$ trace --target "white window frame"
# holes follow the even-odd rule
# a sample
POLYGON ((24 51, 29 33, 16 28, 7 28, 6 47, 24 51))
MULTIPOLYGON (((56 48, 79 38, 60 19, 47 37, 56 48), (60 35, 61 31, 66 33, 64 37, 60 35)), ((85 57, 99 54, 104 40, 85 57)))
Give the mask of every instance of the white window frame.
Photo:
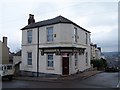
POLYGON ((88 44, 88 35, 89 34, 85 33, 86 36, 85 39, 86 37, 85 41, 86 39, 85 43, 88 44))
POLYGON ((75 67, 79 66, 78 65, 78 54, 76 53, 74 54, 75 62, 75 67))
POLYGON ((87 56, 85 56, 86 58, 86 65, 88 65, 88 53, 87 51, 85 55, 87 56))
POLYGON ((77 43, 78 39, 77 41, 78 37, 77 35, 78 31, 77 33, 77 28, 74 27, 74 43, 77 43))
POLYGON ((47 56, 47 68, 54 68, 54 55, 50 53, 48 53, 47 56), (53 57, 50 59, 49 60, 49 55, 53 57), (52 63, 52 66, 49 64, 52 63))
POLYGON ((32 65, 32 52, 27 52, 27 63, 28 65, 32 65), (28 54, 31 54, 31 56, 30 58, 28 54))
POLYGON ((53 27, 49 27, 45 28, 47 29, 47 42, 53 42, 54 41, 54 37, 52 36, 54 36, 53 31, 53 27), (52 30, 52 33, 49 33, 49 30, 52 30))
POLYGON ((32 43, 32 30, 28 30, 27 33, 27 43, 30 43, 28 44, 32 43), (31 31, 31 36, 30 34, 31 31), (30 40, 30 41, 29 42, 29 40, 30 40))

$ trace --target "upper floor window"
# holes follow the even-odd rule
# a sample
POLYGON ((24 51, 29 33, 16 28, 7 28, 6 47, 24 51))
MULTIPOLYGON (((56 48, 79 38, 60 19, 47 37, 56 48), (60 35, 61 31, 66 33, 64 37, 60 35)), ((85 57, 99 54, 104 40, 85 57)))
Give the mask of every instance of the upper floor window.
POLYGON ((32 65, 32 52, 28 52, 27 55, 28 65, 32 65))
POLYGON ((53 58, 53 54, 47 54, 47 67, 53 67, 54 65, 53 58))
POLYGON ((48 27, 47 30, 47 41, 49 42, 53 41, 53 27, 48 27))
POLYGON ((74 42, 77 42, 77 37, 78 39, 77 34, 77 28, 74 28, 74 42))
POLYGON ((86 44, 88 44, 88 35, 89 34, 85 33, 86 37, 86 44))
POLYGON ((30 31, 27 31, 27 41, 28 43, 32 43, 32 30, 28 30, 30 31))

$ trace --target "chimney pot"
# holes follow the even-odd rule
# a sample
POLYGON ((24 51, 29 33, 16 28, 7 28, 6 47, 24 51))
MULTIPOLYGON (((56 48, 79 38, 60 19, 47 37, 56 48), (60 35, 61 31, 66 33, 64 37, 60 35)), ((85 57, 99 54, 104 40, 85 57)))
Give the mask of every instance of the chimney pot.
POLYGON ((7 37, 3 37, 3 42, 7 47, 7 37))
POLYGON ((97 48, 97 44, 94 44, 95 48, 97 48))
POLYGON ((33 14, 29 14, 28 24, 35 23, 34 15, 33 14))

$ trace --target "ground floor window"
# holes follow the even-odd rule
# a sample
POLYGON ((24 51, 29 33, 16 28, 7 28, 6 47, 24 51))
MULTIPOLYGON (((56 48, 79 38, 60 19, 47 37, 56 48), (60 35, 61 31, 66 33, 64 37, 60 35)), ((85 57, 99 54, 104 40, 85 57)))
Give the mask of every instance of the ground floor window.
POLYGON ((47 54, 47 67, 54 67, 53 54, 47 54))
POLYGON ((78 66, 78 56, 76 52, 75 55, 75 66, 78 66))
POLYGON ((32 52, 28 52, 27 55, 28 65, 32 65, 32 52))
POLYGON ((86 52, 86 65, 88 65, 88 52, 86 52))

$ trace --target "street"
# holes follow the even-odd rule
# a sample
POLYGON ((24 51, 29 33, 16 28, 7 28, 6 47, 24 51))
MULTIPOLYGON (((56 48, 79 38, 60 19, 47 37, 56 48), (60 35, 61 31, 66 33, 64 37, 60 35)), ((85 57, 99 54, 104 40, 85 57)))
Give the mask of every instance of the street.
POLYGON ((52 82, 36 81, 31 81, 19 80, 5 81, 4 80, 2 84, 3 88, 118 88, 119 84, 118 86, 119 79, 118 81, 118 73, 110 73, 112 72, 108 73, 105 72, 101 73, 95 75, 83 80, 78 79, 69 81, 65 80, 67 81, 60 81, 52 82))

